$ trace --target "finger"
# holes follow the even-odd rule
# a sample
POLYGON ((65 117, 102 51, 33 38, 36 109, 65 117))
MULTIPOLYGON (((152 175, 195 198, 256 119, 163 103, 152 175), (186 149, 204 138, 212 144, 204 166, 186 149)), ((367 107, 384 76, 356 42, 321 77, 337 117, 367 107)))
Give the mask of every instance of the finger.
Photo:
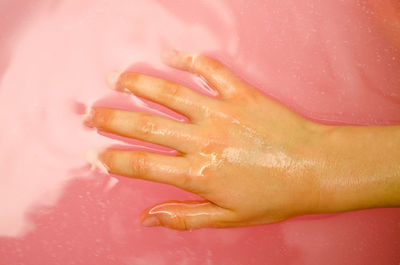
POLYGON ((192 54, 170 50, 162 54, 162 58, 163 62, 170 66, 181 70, 188 71, 194 74, 196 74, 204 78, 211 87, 217 90, 220 98, 232 98, 243 90, 244 90, 245 84, 221 63, 217 60, 203 55, 192 54))
POLYGON ((101 107, 93 107, 90 114, 86 119, 85 124, 90 127, 94 127, 102 131, 111 133, 126 137, 138 139, 170 147, 183 152, 189 152, 193 151, 194 143, 196 132, 194 125, 180 122, 147 113, 139 113, 101 107))
POLYGON ((128 72, 124 72, 119 77, 115 85, 115 89, 119 91, 129 91, 136 95, 164 105, 184 115, 192 121, 202 119, 205 115, 206 106, 212 104, 212 99, 195 92, 190 89, 176 83, 166 80, 138 73, 128 72))
POLYGON ((168 202, 157 205, 143 212, 141 218, 141 224, 144 226, 162 226, 173 229, 180 230, 189 230, 209 227, 218 228, 228 227, 232 222, 229 221, 234 219, 234 212, 230 210, 222 208, 208 201, 187 201, 185 202, 168 202))
POLYGON ((152 181, 173 185, 186 190, 196 192, 192 179, 188 174, 189 163, 186 158, 179 156, 169 156, 143 151, 132 151, 109 148, 99 154, 98 159, 102 167, 106 169, 108 173, 134 178, 142 179, 152 181))

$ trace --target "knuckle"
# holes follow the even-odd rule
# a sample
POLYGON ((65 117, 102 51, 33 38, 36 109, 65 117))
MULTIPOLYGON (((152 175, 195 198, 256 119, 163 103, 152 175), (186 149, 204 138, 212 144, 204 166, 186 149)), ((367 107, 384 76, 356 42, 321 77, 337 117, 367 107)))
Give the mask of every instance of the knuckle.
POLYGON ((237 100, 238 102, 250 104, 255 104, 259 102, 260 98, 265 98, 252 89, 249 89, 249 87, 245 85, 240 85, 242 86, 238 86, 235 90, 232 91, 231 96, 232 100, 237 100))
POLYGON ((140 133, 144 135, 149 135, 155 133, 158 129, 158 127, 154 121, 153 122, 149 114, 140 114, 138 118, 137 125, 139 126, 135 126, 140 133))
POLYGON ((208 186, 206 180, 204 180, 208 178, 207 176, 203 174, 203 170, 202 166, 190 166, 186 173, 179 176, 179 182, 180 180, 179 186, 183 188, 187 191, 195 193, 204 193, 206 190, 208 186))
POLYGON ((198 56, 197 61, 200 67, 208 71, 213 72, 218 74, 219 73, 224 69, 224 66, 216 59, 210 57, 202 56, 198 56))
POLYGON ((181 58, 182 62, 182 63, 186 69, 190 70, 196 67, 197 58, 200 56, 196 54, 183 54, 185 55, 181 58))
POLYGON ((200 150, 205 158, 207 158, 207 161, 210 160, 216 159, 217 158, 212 156, 213 152, 217 151, 221 151, 226 148, 230 147, 230 135, 228 134, 220 134, 212 133, 204 132, 206 133, 202 133, 202 140, 200 144, 200 150))
POLYGON ((183 229, 186 230, 192 229, 191 228, 190 224, 186 218, 182 218, 182 221, 181 221, 183 229))
POLYGON ((172 96, 172 98, 178 96, 179 96, 180 92, 181 89, 180 89, 179 85, 175 84, 171 82, 164 82, 164 83, 161 87, 160 92, 160 96, 166 98, 170 99, 172 96))
POLYGON ((181 186, 190 191, 194 191, 195 190, 194 185, 194 179, 196 178, 196 174, 184 174, 184 175, 180 177, 182 182, 181 186))
POLYGON ((171 216, 171 228, 178 230, 190 230, 191 228, 191 227, 188 221, 185 217, 185 216, 180 213, 178 213, 171 216))
POLYGON ((148 170, 148 158, 146 154, 142 152, 137 152, 132 158, 131 164, 132 168, 133 174, 137 176, 147 176, 148 170))

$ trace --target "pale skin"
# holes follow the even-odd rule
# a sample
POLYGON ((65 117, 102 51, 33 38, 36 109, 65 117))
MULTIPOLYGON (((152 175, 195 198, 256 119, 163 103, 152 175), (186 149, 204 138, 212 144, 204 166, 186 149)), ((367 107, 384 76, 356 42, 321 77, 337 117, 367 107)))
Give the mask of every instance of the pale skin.
POLYGON ((217 93, 216 98, 207 97, 176 83, 138 73, 124 72, 113 86, 117 90, 123 92, 129 91, 137 96, 154 101, 188 117, 188 124, 154 115, 100 107, 93 108, 93 114, 86 124, 99 130, 146 141, 173 148, 179 152, 176 157, 141 151, 127 151, 109 148, 98 157, 110 173, 124 176, 169 184, 200 195, 204 201, 172 201, 161 203, 144 210, 140 218, 143 226, 162 226, 179 230, 184 230, 210 227, 219 228, 258 225, 278 222, 295 216, 318 213, 328 213, 379 207, 400 207, 400 126, 375 127, 329 126, 311 122, 272 100, 238 78, 217 60, 205 56, 171 51, 163 55, 163 60, 167 65, 203 77, 217 93))

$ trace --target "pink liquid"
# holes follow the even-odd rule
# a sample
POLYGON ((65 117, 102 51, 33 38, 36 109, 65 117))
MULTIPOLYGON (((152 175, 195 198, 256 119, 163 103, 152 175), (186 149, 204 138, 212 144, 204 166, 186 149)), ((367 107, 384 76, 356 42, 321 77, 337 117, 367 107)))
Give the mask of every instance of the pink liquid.
MULTIPOLYGON (((362 1, 327 1, 223 0, 216 1, 116 0, 92 1, 52 0, 3 0, 0 4, 0 150, 0 265, 107 264, 157 265, 172 264, 230 264, 398 264, 400 260, 400 209, 380 209, 331 215, 303 217, 277 224, 249 228, 180 232, 157 228, 142 228, 136 221, 141 210, 158 202, 173 199, 192 199, 196 196, 165 185, 94 173, 85 163, 86 149, 122 143, 84 129, 76 112, 80 104, 101 104, 132 110, 143 110, 157 113, 166 109, 138 102, 125 95, 118 95, 106 88, 104 78, 109 71, 130 68, 180 82, 202 93, 206 93, 199 81, 187 74, 168 69, 157 59, 163 46, 213 55, 228 65, 241 77, 259 89, 307 118, 326 123, 372 125, 400 124, 400 52, 377 21, 377 13, 362 1)), ((137 148, 168 153, 172 151, 148 144, 138 147, 139 141, 128 141, 137 148)))

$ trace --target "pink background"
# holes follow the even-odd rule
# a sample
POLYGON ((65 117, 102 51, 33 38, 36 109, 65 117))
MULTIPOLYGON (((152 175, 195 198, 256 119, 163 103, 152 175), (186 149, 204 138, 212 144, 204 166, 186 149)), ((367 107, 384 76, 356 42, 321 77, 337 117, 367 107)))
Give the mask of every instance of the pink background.
MULTIPOLYGON (((0 265, 111 264, 143 265, 186 264, 246 265, 275 264, 400 264, 400 209, 377 209, 331 215, 301 217, 276 224, 246 228, 181 232, 158 228, 142 228, 138 223, 139 212, 155 203, 172 199, 190 199, 196 196, 169 186, 115 176, 107 176, 91 171, 85 162, 85 152, 89 147, 106 146, 119 142, 84 129, 76 112, 83 104, 99 104, 158 113, 166 110, 152 104, 108 91, 103 79, 110 70, 122 70, 128 68, 178 81, 202 93, 207 93, 196 78, 162 66, 157 57, 164 46, 213 55, 231 67, 235 73, 262 91, 309 119, 332 124, 387 125, 400 123, 400 52, 378 22, 380 16, 366 1, 308 0, 301 1, 277 0, 249 1, 243 0, 195 1, 173 0, 117 0, 85 1, 63 0, 1 0, 0 8, 0 171, 0 265)), ((136 141, 129 141, 135 148, 156 150, 167 153, 172 151, 136 141)))

